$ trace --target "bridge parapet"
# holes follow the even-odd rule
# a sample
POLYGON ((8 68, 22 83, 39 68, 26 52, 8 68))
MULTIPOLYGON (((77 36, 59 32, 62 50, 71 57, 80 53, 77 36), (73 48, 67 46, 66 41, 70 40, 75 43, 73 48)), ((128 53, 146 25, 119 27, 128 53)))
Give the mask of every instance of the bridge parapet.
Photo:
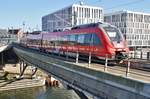
POLYGON ((15 53, 22 59, 27 62, 42 69, 47 72, 48 72, 57 77, 63 81, 68 83, 71 86, 80 90, 81 91, 86 92, 98 98, 117 99, 149 99, 150 97, 150 83, 141 82, 137 80, 133 80, 133 79, 115 75, 111 74, 110 73, 97 70, 86 67, 80 66, 67 61, 61 60, 54 57, 50 57, 50 55, 46 55, 36 51, 22 47, 17 47, 17 45, 14 49, 15 53))

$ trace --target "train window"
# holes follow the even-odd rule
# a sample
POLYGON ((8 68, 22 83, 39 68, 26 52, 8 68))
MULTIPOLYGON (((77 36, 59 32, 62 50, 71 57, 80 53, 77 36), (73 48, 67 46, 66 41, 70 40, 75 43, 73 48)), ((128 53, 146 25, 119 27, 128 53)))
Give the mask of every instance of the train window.
POLYGON ((59 39, 59 41, 63 41, 63 36, 60 36, 59 39))
POLYGON ((84 43, 84 45, 91 45, 92 43, 92 39, 91 41, 92 37, 92 34, 85 34, 84 43))
POLYGON ((78 35, 75 35, 75 41, 78 42, 78 35))
POLYGON ((68 35, 67 36, 67 41, 70 41, 70 37, 72 36, 68 35))
POLYGON ((61 41, 61 36, 58 36, 57 39, 57 41, 61 41))
POLYGON ((75 35, 70 35, 70 41, 76 41, 76 39, 75 35))
POLYGON ((93 45, 96 46, 101 45, 100 39, 98 38, 97 34, 92 34, 93 38, 92 36, 93 40, 93 45))
POLYGON ((68 40, 67 44, 70 45, 75 45, 76 43, 75 44, 76 40, 76 36, 74 35, 68 35, 68 40))
POLYGON ((65 36, 67 35, 63 36, 63 41, 67 41, 67 36, 65 36))
POLYGON ((79 36, 78 34, 78 43, 80 44, 84 44, 84 40, 85 36, 84 34, 80 34, 79 36))

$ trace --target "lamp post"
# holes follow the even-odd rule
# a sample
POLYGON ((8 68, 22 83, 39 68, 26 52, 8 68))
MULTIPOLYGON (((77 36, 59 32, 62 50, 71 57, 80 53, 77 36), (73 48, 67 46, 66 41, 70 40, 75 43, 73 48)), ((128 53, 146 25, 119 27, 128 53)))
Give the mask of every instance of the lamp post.
MULTIPOLYGON (((25 24, 24 20, 22 24, 23 28, 22 26, 23 30, 23 35, 25 32, 25 24)), ((26 34, 25 35, 26 37, 26 34)))
POLYGON ((24 32, 25 24, 24 20, 22 24, 23 28, 23 32, 24 32))

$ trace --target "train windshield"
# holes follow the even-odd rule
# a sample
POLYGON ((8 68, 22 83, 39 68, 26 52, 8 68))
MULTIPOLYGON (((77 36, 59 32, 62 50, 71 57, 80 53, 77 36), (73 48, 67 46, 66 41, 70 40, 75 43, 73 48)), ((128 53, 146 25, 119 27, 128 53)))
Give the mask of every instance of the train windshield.
POLYGON ((110 27, 103 27, 104 29, 107 33, 111 41, 115 41, 120 42, 122 40, 122 36, 120 32, 117 28, 109 26, 110 27))

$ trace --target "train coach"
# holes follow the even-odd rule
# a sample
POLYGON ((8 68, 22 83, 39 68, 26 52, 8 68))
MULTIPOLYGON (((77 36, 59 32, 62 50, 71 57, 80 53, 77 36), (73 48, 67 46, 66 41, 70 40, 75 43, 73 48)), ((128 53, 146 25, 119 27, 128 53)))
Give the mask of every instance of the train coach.
POLYGON ((70 30, 62 31, 57 31, 49 33, 41 33, 37 35, 33 35, 31 34, 27 36, 24 40, 21 40, 21 44, 25 45, 24 46, 40 50, 46 52, 59 53, 64 54, 68 54, 72 56, 74 56, 78 51, 79 55, 85 56, 83 55, 88 56, 90 52, 91 54, 91 56, 100 59, 105 59, 106 57, 110 60, 121 60, 125 58, 128 54, 129 50, 127 46, 126 41, 124 38, 122 33, 116 27, 111 25, 107 23, 103 23, 99 22, 98 23, 94 23, 81 25, 74 27, 70 30))

